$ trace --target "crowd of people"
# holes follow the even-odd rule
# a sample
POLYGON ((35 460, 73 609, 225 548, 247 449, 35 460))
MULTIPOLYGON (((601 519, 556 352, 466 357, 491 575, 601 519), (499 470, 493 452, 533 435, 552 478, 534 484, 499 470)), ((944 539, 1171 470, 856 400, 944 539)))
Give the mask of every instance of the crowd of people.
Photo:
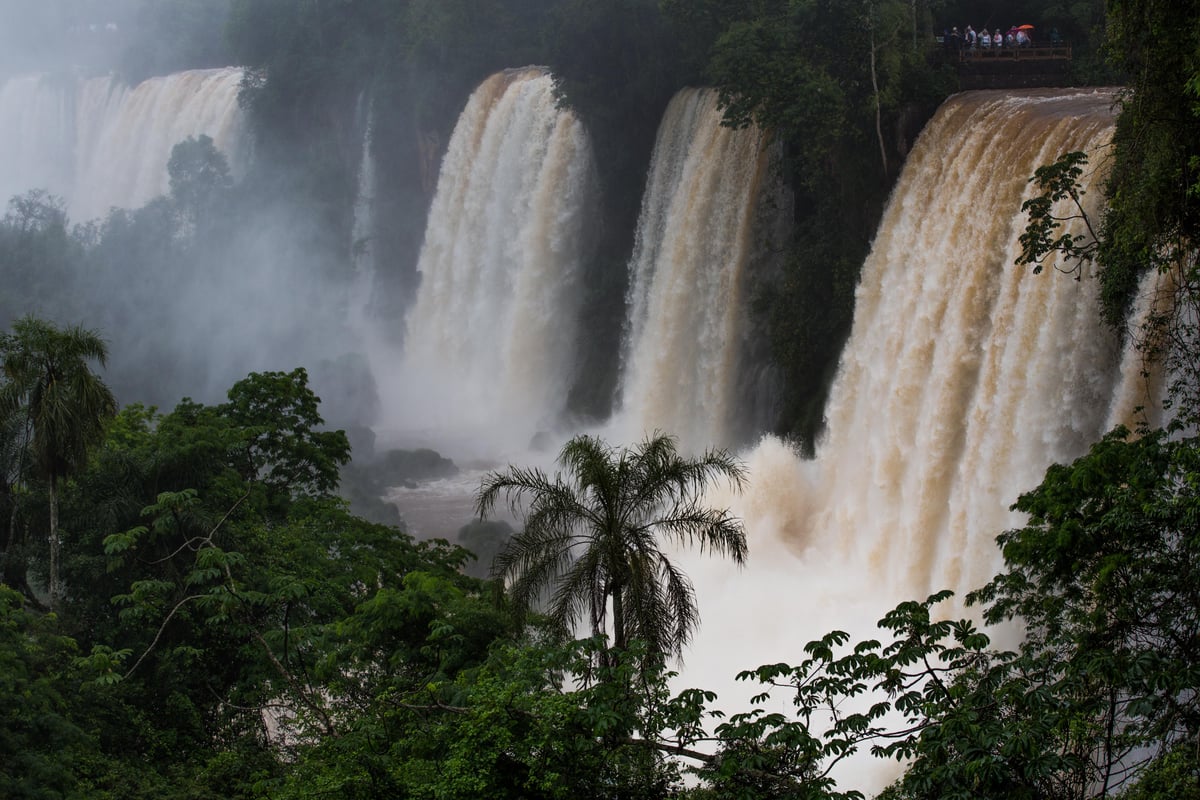
MULTIPOLYGON (((1032 25, 1011 26, 1006 32, 998 27, 991 31, 984 27, 978 32, 968 24, 963 32, 956 26, 944 32, 943 43, 947 50, 964 51, 991 50, 1009 48, 1020 48, 1033 46, 1032 34, 1034 29, 1032 25)), ((1057 39, 1057 28, 1051 32, 1051 44, 1057 39)))

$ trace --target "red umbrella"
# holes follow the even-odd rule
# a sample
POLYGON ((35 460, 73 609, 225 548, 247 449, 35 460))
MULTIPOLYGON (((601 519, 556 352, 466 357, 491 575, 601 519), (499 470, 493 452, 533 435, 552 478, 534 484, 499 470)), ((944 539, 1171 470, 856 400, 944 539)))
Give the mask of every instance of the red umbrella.
POLYGON ((1024 24, 1017 27, 1016 30, 1024 30, 1028 31, 1034 29, 1034 26, 1030 24, 1024 24))

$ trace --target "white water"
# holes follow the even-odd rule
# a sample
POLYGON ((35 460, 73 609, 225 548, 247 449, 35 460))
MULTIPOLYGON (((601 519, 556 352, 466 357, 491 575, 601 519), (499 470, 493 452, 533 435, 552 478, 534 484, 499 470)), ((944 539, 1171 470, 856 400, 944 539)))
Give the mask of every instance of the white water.
POLYGON ((110 77, 78 79, 60 75, 25 76, 11 79, 0 86, 0 146, 5 156, 0 162, 0 190, 5 198, 41 187, 65 199, 71 218, 80 221, 104 215, 110 207, 137 208, 169 189, 167 163, 174 145, 190 136, 209 135, 236 170, 245 155, 241 136, 242 116, 236 100, 242 74, 238 68, 187 71, 150 79, 131 88, 110 77))
POLYGON ((584 240, 594 188, 591 144, 576 116, 557 107, 551 78, 537 68, 494 74, 473 93, 453 133, 443 163, 419 261, 420 287, 408 319, 402 365, 385 391, 385 411, 393 428, 417 435, 433 432, 437 442, 486 442, 501 449, 525 447, 534 434, 558 425, 574 373, 584 240))
POLYGON ((1102 325, 1094 280, 1074 281, 1051 268, 1039 277, 1013 263, 1025 219, 1018 209, 1032 191, 1027 176, 1069 150, 1085 150, 1099 163, 1111 134, 1111 93, 973 94, 949 100, 931 123, 909 161, 882 224, 856 296, 855 322, 827 408, 828 436, 819 447, 815 513, 806 531, 790 532, 796 544, 838 541, 856 563, 869 565, 887 585, 914 592, 973 587, 990 577, 996 562, 992 537, 1019 520, 1006 509, 1022 491, 1033 487, 1049 464, 1078 456, 1105 431, 1120 379, 1121 356, 1114 336, 1102 325))
POLYGON ((352 232, 352 252, 354 269, 349 304, 350 325, 365 339, 373 335, 373 330, 368 323, 371 295, 376 276, 375 272, 377 263, 373 238, 376 222, 374 211, 377 187, 376 168, 372 150, 373 122, 374 118, 373 107, 369 106, 365 114, 363 142, 359 165, 357 193, 355 202, 352 232))
POLYGON ((37 188, 44 189, 58 196, 65 196, 71 191, 74 169, 74 114, 77 86, 74 80, 37 75, 12 78, 0 85, 0 173, 0 203, 6 204, 12 196, 37 188))
MULTIPOLYGON (((982 585, 1001 565, 993 537, 1021 521, 1009 508, 1021 492, 1034 488, 1051 462, 1072 460, 1141 402, 1144 383, 1123 379, 1123 353, 1100 319, 1095 283, 1089 274, 1079 283, 1049 267, 1040 277, 1013 264, 1025 220, 1019 208, 1032 191, 1026 177, 1068 150, 1086 150, 1099 170, 1112 129, 1111 92, 1031 92, 1019 94, 973 92, 948 99, 921 135, 889 203, 857 290, 854 324, 827 407, 828 428, 814 461, 803 462, 778 441, 767 439, 747 454, 752 486, 743 497, 713 496, 743 515, 752 548, 745 572, 689 554, 680 555, 699 595, 704 626, 687 656, 682 684, 725 688, 727 697, 744 697, 753 692, 731 684, 735 672, 765 663, 801 660, 803 644, 837 628, 873 637, 873 622, 898 602, 948 587, 960 593, 982 585)), ((892 776, 895 765, 856 763, 849 784, 876 788, 892 776)), ((1086 175, 1092 200, 1100 196, 1098 175, 1086 175)))
POLYGON ((642 207, 632 261, 619 417, 612 426, 613 436, 630 443, 657 429, 672 433, 689 450, 732 443, 732 430, 739 411, 735 406, 739 331, 744 323, 745 269, 749 259, 756 195, 768 162, 763 136, 757 129, 735 130, 722 126, 715 90, 691 89, 680 92, 670 103, 659 130, 642 207))

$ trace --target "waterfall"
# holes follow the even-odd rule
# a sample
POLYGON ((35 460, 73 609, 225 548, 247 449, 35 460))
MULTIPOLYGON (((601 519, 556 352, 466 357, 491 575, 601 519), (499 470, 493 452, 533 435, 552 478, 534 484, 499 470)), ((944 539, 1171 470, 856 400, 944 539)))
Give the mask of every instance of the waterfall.
POLYGON ((558 423, 573 376, 585 230, 594 188, 591 148, 584 128, 572 113, 558 108, 552 78, 540 69, 528 68, 495 74, 473 92, 453 132, 442 165, 419 260, 420 288, 408 319, 398 401, 402 427, 468 433, 494 441, 497 436, 523 446, 532 435, 558 423))
POLYGON ((168 191, 167 163, 174 145, 190 136, 207 134, 234 165, 238 164, 241 116, 237 101, 242 73, 238 68, 192 70, 146 80, 132 89, 114 82, 110 77, 86 80, 81 91, 77 153, 77 184, 71 202, 74 217, 85 219, 105 213, 109 207, 135 208, 168 191))
MULTIPOLYGON (((1089 274, 1077 283, 1050 266, 1041 276, 1013 263, 1026 220, 1020 204, 1034 192, 1026 180, 1039 167, 1074 149, 1090 153, 1095 171, 1112 131, 1111 92, 969 94, 950 99, 929 125, 908 163, 883 219, 857 291, 854 324, 827 409, 828 436, 818 450, 819 482, 814 496, 822 499, 798 544, 845 542, 856 562, 879 570, 881 581, 919 593, 942 588, 971 589, 990 579, 998 562, 993 536, 1020 521, 1007 507, 1039 481, 1047 465, 1076 457, 1104 433, 1120 382, 1121 353, 1115 335, 1100 322, 1096 283, 1089 274)), ((1101 195, 1093 172, 1086 200, 1101 195)))
POLYGON ((75 81, 40 75, 27 75, 9 79, 0 86, 0 203, 6 206, 10 198, 33 189, 43 189, 63 198, 71 192, 73 173, 75 81))
POLYGON ((988 581, 1002 564, 994 536, 1022 521, 1009 507, 1021 493, 1037 486, 1049 464, 1074 459, 1139 403, 1127 395, 1141 390, 1141 382, 1124 380, 1122 347, 1100 319, 1096 281, 1087 271, 1079 282, 1049 266, 1040 276, 1013 264, 1026 220, 1020 204, 1034 192, 1027 177, 1065 152, 1082 149, 1091 156, 1085 201, 1099 201, 1105 149, 1113 130, 1112 91, 1042 91, 1017 93, 969 92, 947 100, 921 134, 890 200, 857 289, 854 321, 827 406, 827 432, 812 461, 803 461, 784 444, 770 437, 745 454, 751 473, 751 487, 742 497, 718 496, 744 518, 750 540, 750 564, 745 573, 687 554, 680 554, 701 598, 702 630, 686 658, 685 685, 721 687, 736 696, 729 676, 762 663, 802 659, 801 645, 835 628, 875 636, 874 622, 901 599, 919 599, 943 587, 961 594, 988 581))
POLYGON ((0 138, 5 154, 0 169, 0 187, 6 198, 33 188, 45 188, 66 200, 72 219, 84 220, 103 215, 110 207, 137 208, 169 189, 167 165, 173 145, 190 136, 208 135, 236 169, 244 156, 241 138, 242 115, 237 100, 242 73, 238 68, 187 71, 147 80, 132 88, 111 77, 75 79, 57 75, 25 76, 7 80, 0 89, 0 138))
POLYGON ((740 335, 745 323, 746 270, 752 246, 756 199, 769 160, 762 133, 756 129, 735 130, 722 126, 715 89, 685 89, 669 103, 657 137, 632 258, 618 428, 622 438, 632 440, 659 428, 678 436, 684 448, 731 444, 736 438, 739 394, 740 335))
POLYGON ((375 197, 377 189, 376 165, 372 150, 374 119, 373 102, 360 99, 360 106, 366 105, 363 124, 363 142, 359 164, 357 188, 351 233, 354 276, 352 281, 349 313, 352 326, 364 335, 369 335, 367 322, 370 300, 375 279, 376 259, 374 237, 376 221, 375 216, 375 197))

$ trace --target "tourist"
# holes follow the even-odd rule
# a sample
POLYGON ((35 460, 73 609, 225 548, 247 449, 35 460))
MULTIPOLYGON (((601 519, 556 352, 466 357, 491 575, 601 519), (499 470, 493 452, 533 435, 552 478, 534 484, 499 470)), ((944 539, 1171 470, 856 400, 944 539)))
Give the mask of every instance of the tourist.
POLYGON ((965 39, 965 44, 968 50, 972 50, 975 49, 977 41, 977 35, 971 25, 966 26, 965 39))
POLYGON ((1004 38, 1002 33, 1000 29, 996 27, 993 37, 993 43, 995 48, 999 49, 1003 47, 1004 42, 1004 38))
POLYGON ((991 47, 992 41, 991 35, 987 29, 983 28, 978 38, 980 48, 988 51, 991 47))

